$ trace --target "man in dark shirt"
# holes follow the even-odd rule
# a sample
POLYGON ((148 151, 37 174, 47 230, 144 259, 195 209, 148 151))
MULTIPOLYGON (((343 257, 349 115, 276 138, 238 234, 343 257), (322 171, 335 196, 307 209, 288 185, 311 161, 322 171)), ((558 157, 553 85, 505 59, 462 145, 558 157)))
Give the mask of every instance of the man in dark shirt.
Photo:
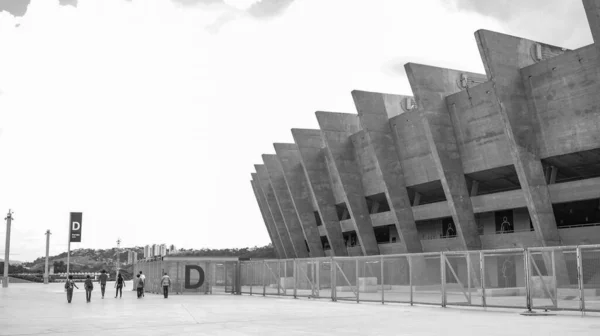
POLYGON ((105 270, 102 270, 101 274, 98 279, 99 283, 100 283, 102 298, 104 298, 106 283, 108 279, 108 275, 107 275, 105 270))

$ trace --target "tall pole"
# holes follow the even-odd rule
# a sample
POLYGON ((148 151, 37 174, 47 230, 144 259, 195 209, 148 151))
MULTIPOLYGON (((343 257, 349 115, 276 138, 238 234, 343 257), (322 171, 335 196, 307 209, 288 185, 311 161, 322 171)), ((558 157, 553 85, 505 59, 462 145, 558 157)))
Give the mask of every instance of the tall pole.
POLYGON ((47 230, 46 233, 47 238, 46 241, 46 250, 45 269, 44 280, 44 284, 48 284, 49 282, 49 254, 50 234, 51 234, 50 230, 47 230))
POLYGON ((9 208, 9 211, 6 218, 5 217, 7 227, 6 228, 6 240, 5 247, 4 270, 4 275, 2 283, 2 288, 7 288, 8 286, 9 263, 10 243, 10 237, 11 221, 13 220, 12 216, 12 212, 9 208))
POLYGON ((71 234, 71 230, 69 229, 68 246, 67 263, 67 279, 68 279, 70 272, 69 274, 70 268, 70 252, 71 234))
POLYGON ((117 241, 117 251, 116 266, 116 270, 117 274, 119 273, 120 259, 120 244, 121 242, 120 237, 117 241))

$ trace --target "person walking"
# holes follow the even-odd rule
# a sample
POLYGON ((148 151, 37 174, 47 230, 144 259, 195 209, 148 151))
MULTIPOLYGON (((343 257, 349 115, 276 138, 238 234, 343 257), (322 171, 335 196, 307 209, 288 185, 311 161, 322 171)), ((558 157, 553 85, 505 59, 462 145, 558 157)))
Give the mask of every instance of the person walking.
POLYGON ((79 289, 76 285, 73 280, 73 276, 69 274, 68 278, 65 283, 65 288, 67 293, 67 297, 68 303, 71 303, 72 298, 73 294, 73 289, 74 287, 78 289, 79 289))
POLYGON ((108 275, 107 275, 105 270, 103 270, 102 269, 101 274, 98 279, 98 281, 100 285, 102 297, 102 299, 104 298, 106 286, 106 283, 108 279, 108 275))
POLYGON ((91 302, 91 295, 93 288, 93 283, 90 277, 90 275, 87 275, 87 277, 84 283, 84 287, 86 292, 86 302, 91 302))
POLYGON ((115 297, 116 299, 118 295, 120 299, 122 296, 122 290, 124 286, 125 288, 125 283, 124 279, 121 274, 119 272, 115 283, 116 293, 115 297))
POLYGON ((144 287, 144 283, 140 276, 140 274, 137 274, 137 287, 136 285, 137 291, 137 295, 138 299, 142 297, 142 295, 144 287))
MULTIPOLYGON (((143 281, 144 284, 143 288, 145 287, 145 281, 146 277, 145 276, 142 272, 141 270, 139 273, 141 281, 143 281)), ((142 290, 142 296, 146 296, 144 294, 145 290, 143 289, 142 290)))
POLYGON ((170 285, 171 287, 171 282, 170 278, 166 272, 165 272, 162 278, 161 279, 161 284, 163 288, 163 292, 165 300, 167 297, 168 299, 168 293, 170 285))

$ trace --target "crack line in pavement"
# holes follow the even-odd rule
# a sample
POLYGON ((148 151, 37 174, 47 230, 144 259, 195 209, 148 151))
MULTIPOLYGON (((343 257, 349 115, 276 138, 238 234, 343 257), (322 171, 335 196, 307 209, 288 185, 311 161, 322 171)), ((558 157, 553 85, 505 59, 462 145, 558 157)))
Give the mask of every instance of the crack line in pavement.
POLYGON ((196 323, 196 324, 200 324, 195 318, 189 311, 185 306, 186 305, 182 304, 181 305, 188 313, 196 323))

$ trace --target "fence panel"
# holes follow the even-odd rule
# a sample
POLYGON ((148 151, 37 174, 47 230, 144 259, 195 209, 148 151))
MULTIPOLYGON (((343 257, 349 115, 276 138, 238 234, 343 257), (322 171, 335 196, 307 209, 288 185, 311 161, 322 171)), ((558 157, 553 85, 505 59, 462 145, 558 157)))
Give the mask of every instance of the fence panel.
POLYGON ((280 295, 279 280, 279 261, 265 261, 265 269, 264 273, 265 275, 266 295, 280 295))
POLYGON ((315 273, 315 260, 311 259, 298 259, 296 262, 296 273, 295 277, 296 289, 296 295, 300 297, 315 297, 316 283, 317 283, 315 273))
POLYGON ((482 267, 483 271, 484 284, 483 293, 483 305, 493 307, 527 308, 526 272, 525 271, 525 252, 521 249, 515 249, 511 250, 483 251, 483 263, 482 267))
POLYGON ((481 285, 481 275, 480 252, 464 252, 446 252, 443 254, 445 271, 445 276, 443 277, 444 283, 445 303, 449 305, 483 305, 481 285))
POLYGON ((358 300, 359 295, 357 286, 358 270, 358 258, 334 258, 335 276, 334 291, 335 289, 335 298, 338 300, 358 300))
POLYGON ((580 270, 582 292, 583 296, 582 304, 584 311, 593 311, 597 312, 600 311, 600 246, 593 247, 581 247, 581 272, 580 270))
POLYGON ((385 302, 395 302, 410 303, 412 296, 410 273, 410 265, 409 256, 383 256, 383 296, 385 302))
POLYGON ((431 254, 426 254, 412 255, 410 259, 410 274, 411 278, 414 303, 442 305, 442 291, 441 268, 441 253, 433 253, 431 254))
POLYGON ((550 309, 573 310, 579 310, 580 302, 581 298, 578 281, 577 262, 577 253, 576 248, 533 248, 529 249, 529 289, 531 300, 532 309, 550 309))
POLYGON ((358 283, 357 288, 360 302, 361 301, 382 302, 383 297, 382 270, 382 260, 381 256, 375 256, 371 257, 368 257, 357 259, 358 263, 358 283))
POLYGON ((334 265, 332 259, 328 258, 318 259, 315 265, 315 278, 317 282, 316 287, 315 296, 319 298, 333 298, 333 283, 332 274, 334 265))
POLYGON ((250 273, 252 268, 252 263, 241 262, 239 266, 240 286, 241 286, 240 290, 242 294, 250 294, 251 292, 251 287, 252 289, 251 282, 252 278, 250 273))

